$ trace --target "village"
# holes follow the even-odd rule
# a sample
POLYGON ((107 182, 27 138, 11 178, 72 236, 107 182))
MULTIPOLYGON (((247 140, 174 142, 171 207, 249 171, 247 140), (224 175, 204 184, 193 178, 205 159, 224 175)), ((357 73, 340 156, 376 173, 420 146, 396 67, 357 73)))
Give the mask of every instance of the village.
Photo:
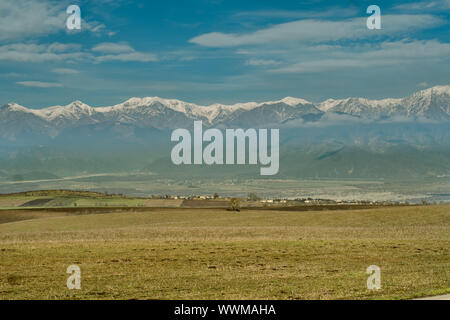
POLYGON ((232 202, 238 202, 239 207, 287 207, 306 206, 347 205, 385 206, 400 205, 408 205, 408 202, 404 201, 379 201, 357 200, 346 200, 326 199, 306 197, 307 198, 261 198, 254 193, 250 193, 245 197, 234 197, 226 196, 222 197, 216 193, 212 195, 208 194, 200 195, 164 195, 160 196, 152 194, 151 199, 166 200, 166 202, 172 200, 182 201, 182 206, 197 207, 222 207, 227 206, 232 202))

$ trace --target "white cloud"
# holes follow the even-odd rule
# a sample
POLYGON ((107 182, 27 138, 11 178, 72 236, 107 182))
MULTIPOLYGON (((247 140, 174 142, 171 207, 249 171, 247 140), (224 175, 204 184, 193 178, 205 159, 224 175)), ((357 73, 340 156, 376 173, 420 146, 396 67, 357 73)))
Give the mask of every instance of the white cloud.
POLYGON ((47 88, 60 87, 64 86, 63 85, 59 83, 46 82, 36 81, 21 81, 15 83, 17 84, 28 87, 47 88))
POLYGON ((394 7, 394 9, 398 9, 400 11, 417 11, 421 12, 434 11, 441 11, 450 9, 450 0, 436 0, 432 1, 423 1, 412 3, 401 4, 394 7))
POLYGON ((281 68, 271 70, 271 72, 282 73, 303 73, 322 72, 347 68, 362 68, 391 65, 410 64, 415 64, 421 61, 438 61, 446 59, 450 56, 450 44, 446 43, 442 43, 435 40, 423 41, 417 40, 415 41, 407 41, 385 42, 378 45, 367 45, 359 47, 343 48, 336 48, 332 50, 327 49, 322 52, 314 51, 313 54, 305 55, 300 57, 301 62, 289 63, 281 68))
POLYGON ((98 52, 105 53, 105 55, 96 56, 95 61, 100 63, 103 62, 114 61, 133 62, 153 62, 159 60, 155 54, 147 52, 139 52, 126 43, 119 43, 105 42, 97 45, 92 48, 92 52, 98 52))
POLYGON ((64 29, 66 16, 65 8, 60 4, 47 1, 27 0, 2 0, 0 3, 0 40, 7 40, 29 36, 34 36, 54 33, 64 29))
POLYGON ((128 62, 151 62, 158 61, 157 57, 155 54, 149 53, 133 52, 129 52, 131 53, 125 53, 114 55, 108 55, 100 56, 96 57, 96 61, 99 62, 117 61, 128 62))
MULTIPOLYGON (((60 32, 66 30, 66 23, 67 15, 66 10, 68 3, 67 1, 33 0, 0 0, 0 40, 4 40, 8 41, 21 39, 29 37, 36 37, 43 36, 60 32)), ((83 18, 81 32, 85 30, 96 33, 105 30, 105 25, 95 21, 85 21, 83 18)), ((72 33, 70 30, 66 32, 72 33)), ((83 10, 81 13, 83 17, 83 10)))
POLYGON ((91 32, 96 33, 104 31, 106 28, 107 27, 103 24, 95 21, 88 22, 84 20, 83 19, 81 29, 83 30, 87 30, 91 32))
POLYGON ((17 44, 12 44, 0 46, 0 60, 19 62, 35 62, 58 61, 75 61, 87 58, 90 55, 80 51, 72 51, 69 49, 79 48, 77 44, 71 45, 66 45, 58 43, 53 43, 49 45, 41 44, 35 44, 15 43, 17 44))
POLYGON ((59 62, 63 61, 70 62, 75 62, 84 61, 101 63, 99 62, 116 61, 129 62, 133 61, 138 62, 151 62, 159 60, 154 53, 140 52, 136 51, 128 45, 120 45, 114 48, 113 44, 100 44, 95 52, 102 50, 112 52, 117 52, 117 54, 102 54, 96 55, 82 50, 81 46, 77 44, 63 44, 59 43, 45 44, 23 43, 17 43, 0 46, 0 61, 27 62, 33 63, 52 62, 59 62))
POLYGON ((52 44, 48 45, 48 51, 51 52, 55 52, 57 53, 71 51, 77 51, 81 50, 81 45, 79 44, 67 43, 69 44, 57 43, 50 43, 52 44))
POLYGON ((235 17, 256 18, 270 18, 268 19, 277 18, 287 19, 298 18, 305 18, 312 19, 310 18, 329 17, 347 17, 357 15, 360 11, 354 7, 347 7, 345 8, 335 7, 333 8, 329 8, 325 10, 314 11, 302 10, 260 10, 248 11, 240 12, 234 15, 235 17))
POLYGON ((131 46, 126 43, 119 43, 105 42, 97 45, 92 48, 92 51, 96 52, 109 53, 120 53, 133 52, 134 50, 131 46))
POLYGON ((230 33, 230 34, 215 32, 200 35, 189 40, 189 42, 208 47, 225 47, 244 46, 273 44, 298 45, 301 43, 311 43, 330 42, 342 40, 358 40, 366 38, 397 35, 411 32, 415 30, 430 28, 446 23, 439 18, 431 15, 383 15, 382 30, 368 30, 366 23, 366 17, 362 18, 356 18, 339 21, 313 20, 301 20, 279 24, 253 32, 247 33, 230 33))
POLYGON ((64 75, 69 75, 78 74, 79 72, 78 70, 67 68, 56 68, 51 70, 53 71, 51 72, 64 75))
POLYGON ((250 58, 246 63, 247 65, 256 66, 268 66, 277 65, 281 63, 278 61, 268 59, 264 59, 250 58))

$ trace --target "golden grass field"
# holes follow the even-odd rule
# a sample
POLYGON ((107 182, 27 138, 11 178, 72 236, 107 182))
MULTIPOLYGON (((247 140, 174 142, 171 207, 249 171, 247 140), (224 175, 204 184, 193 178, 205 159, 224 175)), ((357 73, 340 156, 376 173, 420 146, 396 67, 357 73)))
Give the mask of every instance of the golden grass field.
POLYGON ((243 210, 239 212, 231 212, 224 209, 150 208, 134 212, 98 212, 94 209, 88 214, 59 210, 0 210, 0 299, 406 299, 450 292, 450 205, 393 207, 359 210, 311 211, 243 210), (81 268, 81 290, 68 290, 66 286, 66 268, 74 263, 81 268), (378 265, 381 269, 381 291, 369 291, 366 287, 368 265, 378 265))

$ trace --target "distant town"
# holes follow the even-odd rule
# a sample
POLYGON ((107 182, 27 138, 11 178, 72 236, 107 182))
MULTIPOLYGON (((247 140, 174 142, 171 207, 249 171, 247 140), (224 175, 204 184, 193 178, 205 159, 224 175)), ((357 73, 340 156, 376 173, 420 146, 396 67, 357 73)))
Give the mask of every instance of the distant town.
POLYGON ((123 208, 135 209, 156 208, 221 208, 234 211, 258 209, 291 210, 307 211, 312 210, 333 210, 360 209, 387 206, 430 205, 438 204, 434 201, 421 201, 410 203, 406 201, 380 201, 336 199, 327 199, 307 197, 289 198, 278 198, 261 197, 254 193, 249 193, 244 197, 221 196, 217 193, 211 194, 173 195, 168 194, 162 195, 152 195, 141 197, 129 196, 122 194, 101 192, 66 190, 39 190, 7 194, 0 194, 0 209, 23 208, 23 209, 44 208, 50 209, 55 208, 109 208, 114 207, 118 209, 123 208))
MULTIPOLYGON (((329 199, 313 198, 309 197, 305 198, 261 198, 254 193, 250 193, 245 197, 227 197, 229 196, 222 197, 217 194, 211 195, 152 195, 151 199, 179 200, 202 201, 207 201, 212 205, 217 202, 231 201, 233 199, 238 199, 243 206, 264 206, 275 205, 279 206, 282 205, 286 206, 305 205, 335 205, 340 204, 371 205, 405 205, 410 204, 406 201, 380 201, 358 200, 349 200, 329 199)), ((421 204, 435 204, 427 201, 422 201, 421 204)))

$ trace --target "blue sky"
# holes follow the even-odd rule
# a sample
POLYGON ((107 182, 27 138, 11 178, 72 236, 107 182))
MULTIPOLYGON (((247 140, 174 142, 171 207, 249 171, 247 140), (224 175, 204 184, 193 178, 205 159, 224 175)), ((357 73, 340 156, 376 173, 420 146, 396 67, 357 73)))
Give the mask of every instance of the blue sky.
POLYGON ((412 1, 265 1, 204 0, 168 1, 95 0, 83 1, 21 0, 2 0, 0 4, 0 104, 16 102, 29 107, 38 108, 51 105, 63 105, 77 99, 93 106, 113 105, 134 96, 156 96, 179 99, 201 104, 272 100, 289 96, 300 97, 316 102, 329 98, 342 98, 350 96, 362 96, 370 98, 401 97, 430 86, 450 83, 450 34, 449 30, 450 0, 412 1), (80 32, 67 31, 65 27, 66 9, 69 4, 78 4, 81 9, 82 23, 80 32), (381 30, 367 30, 367 6, 375 4, 381 8, 381 30))

